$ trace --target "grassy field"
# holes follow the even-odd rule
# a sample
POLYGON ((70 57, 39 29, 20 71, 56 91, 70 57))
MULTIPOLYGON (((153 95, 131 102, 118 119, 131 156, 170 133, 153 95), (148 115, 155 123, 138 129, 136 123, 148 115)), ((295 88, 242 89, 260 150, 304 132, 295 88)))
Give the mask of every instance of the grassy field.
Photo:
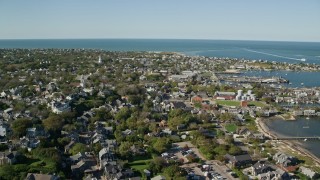
POLYGON ((227 106, 240 106, 240 102, 239 101, 225 100, 216 100, 216 102, 218 105, 227 106))
MULTIPOLYGON (((218 105, 225 106, 240 106, 240 101, 226 100, 216 100, 216 102, 218 105)), ((258 101, 251 101, 247 103, 249 104, 247 105, 252 106, 264 107, 267 105, 262 102, 258 101)))
POLYGON ((233 124, 228 124, 224 126, 226 127, 225 128, 228 132, 232 132, 232 133, 236 132, 237 128, 237 125, 233 124))
POLYGON ((144 170, 144 169, 148 169, 148 165, 147 164, 152 158, 153 157, 144 156, 146 157, 142 156, 139 156, 141 157, 136 157, 132 160, 134 161, 129 162, 128 165, 136 171, 139 171, 140 172, 144 170))
POLYGON ((253 105, 259 107, 263 107, 268 106, 266 104, 260 101, 252 101, 248 102, 249 107, 251 105, 252 106, 253 105))

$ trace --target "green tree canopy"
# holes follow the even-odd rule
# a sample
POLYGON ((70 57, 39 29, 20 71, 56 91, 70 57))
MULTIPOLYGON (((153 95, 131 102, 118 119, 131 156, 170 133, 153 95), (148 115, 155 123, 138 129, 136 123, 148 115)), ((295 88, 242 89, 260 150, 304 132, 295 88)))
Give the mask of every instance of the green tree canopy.
POLYGON ((80 152, 83 153, 88 151, 90 149, 84 144, 80 143, 76 143, 70 150, 69 152, 73 155, 74 155, 80 152))
POLYGON ((64 124, 64 119, 57 115, 52 115, 47 118, 48 119, 43 120, 43 125, 46 130, 51 131, 56 131, 61 130, 64 124))
POLYGON ((168 149, 170 144, 169 139, 165 138, 157 138, 156 142, 153 144, 153 148, 159 153, 162 153, 168 149))
POLYGON ((24 136, 26 133, 26 129, 30 127, 32 127, 32 121, 28 119, 24 118, 22 118, 15 120, 12 124, 12 128, 14 135, 18 136, 19 137, 24 136))

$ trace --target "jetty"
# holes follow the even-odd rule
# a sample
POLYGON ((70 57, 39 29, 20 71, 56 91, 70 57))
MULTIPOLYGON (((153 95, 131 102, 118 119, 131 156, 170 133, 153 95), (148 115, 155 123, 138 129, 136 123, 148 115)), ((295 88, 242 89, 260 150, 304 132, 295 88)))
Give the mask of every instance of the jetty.
POLYGON ((301 136, 297 136, 299 137, 275 137, 271 140, 298 140, 305 141, 314 140, 312 141, 319 140, 320 142, 320 136, 310 136, 312 137, 308 136, 310 137, 306 136, 307 137, 301 136))

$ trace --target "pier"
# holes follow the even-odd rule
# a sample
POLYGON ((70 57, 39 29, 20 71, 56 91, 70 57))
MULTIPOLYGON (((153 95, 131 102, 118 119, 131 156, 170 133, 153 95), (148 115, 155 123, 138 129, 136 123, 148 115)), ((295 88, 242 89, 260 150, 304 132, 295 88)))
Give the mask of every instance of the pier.
POLYGON ((319 140, 320 142, 320 136, 306 137, 300 136, 302 137, 297 136, 299 137, 274 137, 273 140, 291 140, 306 141, 311 140, 315 141, 313 140, 319 140))
POLYGON ((221 77, 222 80, 231 82, 246 83, 259 83, 272 84, 289 83, 289 80, 287 80, 281 77, 271 77, 269 78, 257 77, 239 76, 240 77, 236 76, 237 77, 232 76, 234 77, 221 77))

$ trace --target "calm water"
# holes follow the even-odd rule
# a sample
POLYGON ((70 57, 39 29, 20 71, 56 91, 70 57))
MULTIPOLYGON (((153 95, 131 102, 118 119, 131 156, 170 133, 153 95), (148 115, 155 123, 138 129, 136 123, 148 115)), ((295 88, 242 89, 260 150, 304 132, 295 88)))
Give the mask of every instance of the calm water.
POLYGON ((320 87, 320 72, 305 72, 287 71, 247 71, 242 74, 248 76, 265 77, 270 77, 275 76, 279 77, 280 76, 290 81, 291 84, 283 84, 283 85, 291 87, 320 87))
POLYGON ((222 40, 170 40, 134 39, 80 39, 66 40, 61 39, 59 40, 0 40, 0 48, 79 48, 102 49, 110 51, 163 51, 180 52, 189 55, 211 56, 220 57, 227 57, 251 59, 259 59, 277 61, 281 62, 300 63, 300 59, 305 58, 307 63, 315 63, 320 64, 320 43, 316 42, 283 42, 261 41, 244 41, 222 40))
MULTIPOLYGON (((320 123, 320 119, 319 117, 311 118, 308 120, 303 117, 298 117, 296 121, 273 120, 268 120, 266 123, 267 126, 274 131, 280 135, 289 136, 320 136, 320 130, 319 132, 320 123), (308 128, 305 127, 310 127, 308 128)), ((302 141, 304 146, 317 156, 320 157, 320 141, 305 141, 307 142, 302 141)))

